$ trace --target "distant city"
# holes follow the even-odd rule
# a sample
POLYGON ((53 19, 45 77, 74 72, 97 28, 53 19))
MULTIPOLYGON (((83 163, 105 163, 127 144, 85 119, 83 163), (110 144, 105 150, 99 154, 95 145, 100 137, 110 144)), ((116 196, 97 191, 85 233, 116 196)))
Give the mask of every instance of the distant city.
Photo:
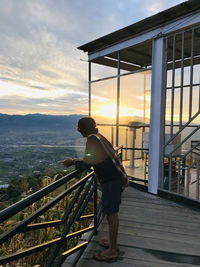
POLYGON ((77 131, 76 128, 77 121, 84 115, 78 115, 58 116, 37 114, 19 115, 14 115, 0 114, 0 187, 5 187, 10 180, 16 178, 29 176, 38 173, 45 173, 51 169, 64 172, 65 170, 61 163, 66 156, 77 157, 82 156, 84 148, 84 140, 77 131))

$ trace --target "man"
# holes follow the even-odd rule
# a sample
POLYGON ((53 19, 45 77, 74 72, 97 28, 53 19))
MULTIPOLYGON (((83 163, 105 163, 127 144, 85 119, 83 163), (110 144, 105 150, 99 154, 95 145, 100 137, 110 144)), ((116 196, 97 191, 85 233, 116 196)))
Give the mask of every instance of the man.
POLYGON ((118 256, 117 243, 117 239, 119 220, 118 216, 119 206, 121 202, 122 181, 122 177, 125 172, 111 144, 105 137, 98 133, 94 119, 90 117, 84 117, 79 120, 78 124, 77 129, 82 135, 82 136, 87 138, 85 153, 83 160, 77 159, 67 158, 62 162, 66 166, 70 166, 74 164, 78 167, 83 167, 93 166, 95 172, 99 181, 102 186, 102 207, 103 211, 106 216, 108 222, 109 230, 109 242, 106 240, 101 240, 100 243, 101 246, 107 247, 107 249, 100 253, 94 255, 94 259, 101 261, 109 261, 116 260, 118 256))

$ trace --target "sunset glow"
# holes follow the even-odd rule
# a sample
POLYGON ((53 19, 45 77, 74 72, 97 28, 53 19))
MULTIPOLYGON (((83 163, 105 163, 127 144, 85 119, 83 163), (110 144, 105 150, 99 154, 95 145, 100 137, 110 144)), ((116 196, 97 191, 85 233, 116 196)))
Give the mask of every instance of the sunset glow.
MULTIPOLYGON (((97 115, 103 117, 112 118, 116 118, 117 109, 115 104, 107 104, 109 105, 104 105, 99 108, 100 109, 96 108, 94 111, 93 115, 97 115)), ((122 106, 121 108, 120 106, 119 113, 120 117, 143 117, 144 115, 144 111, 143 109, 139 109, 127 108, 122 106)), ((147 118, 150 113, 150 109, 146 110, 146 117, 147 115, 147 118)))

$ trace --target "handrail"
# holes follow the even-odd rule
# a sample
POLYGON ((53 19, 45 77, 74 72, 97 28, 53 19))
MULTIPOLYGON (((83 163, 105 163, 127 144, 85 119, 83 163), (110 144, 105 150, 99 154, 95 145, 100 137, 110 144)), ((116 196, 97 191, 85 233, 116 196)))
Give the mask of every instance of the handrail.
POLYGON ((185 124, 184 125, 177 133, 172 136, 172 138, 171 138, 165 143, 165 147, 171 143, 185 128, 200 114, 199 110, 192 118, 191 116, 191 119, 185 124))
MULTIPOLYGON (((42 250, 52 246, 59 243, 61 240, 61 238, 57 238, 52 240, 35 246, 30 249, 31 248, 23 250, 25 251, 21 251, 17 254, 15 253, 8 255, 10 256, 4 256, 0 258, 1 264, 5 264, 11 261, 27 256, 31 254, 42 250)), ((94 229, 94 226, 89 226, 91 227, 88 227, 79 231, 66 235, 64 239, 66 240, 73 237, 78 235, 83 234, 94 229)))
POLYGON ((176 146, 169 154, 169 156, 172 156, 173 153, 187 141, 190 137, 200 129, 200 124, 196 129, 191 132, 183 141, 176 145, 176 146))
POLYGON ((90 176, 91 178, 92 173, 87 176, 83 178, 79 181, 73 185, 73 186, 66 190, 51 201, 50 201, 46 204, 37 210, 32 214, 26 218, 22 221, 17 224, 11 229, 7 231, 0 235, 0 244, 4 242, 5 242, 5 240, 22 230, 25 229, 23 228, 41 215, 46 211, 53 206, 63 198, 74 190, 80 185, 87 181, 90 176))
POLYGON ((181 155, 181 157, 182 159, 186 157, 190 152, 195 153, 193 151, 196 147, 200 145, 200 140, 196 145, 192 146, 184 155, 181 155))
MULTIPOLYGON (((51 254, 46 266, 52 266, 56 259, 57 265, 61 259, 65 259, 70 253, 65 253, 61 255, 58 253, 65 240, 75 236, 79 236, 85 232, 92 231, 95 235, 102 216, 100 202, 97 208, 97 186, 96 181, 94 178, 94 173, 93 171, 79 180, 69 188, 64 191, 27 217, 5 232, 0 237, 0 243, 5 243, 16 234, 20 233, 24 233, 31 230, 32 231, 58 225, 64 225, 60 238, 56 238, 50 241, 22 250, 21 249, 12 254, 0 257, 0 265, 15 260, 15 261, 23 257, 52 246, 56 246, 51 254), (41 215, 48 210, 65 197, 73 192, 76 190, 67 207, 61 220, 51 221, 41 223, 29 224, 41 215), (88 227, 69 234, 71 228, 75 221, 83 220, 89 218, 94 218, 94 226, 88 227), (87 205, 92 199, 94 207, 94 214, 92 214, 82 216, 87 205)), ((4 214, 0 221, 4 221, 28 206, 54 190, 76 176, 81 173, 81 170, 77 170, 65 176, 59 180, 53 183, 33 194, 9 207, 1 212, 0 215, 4 214)), ((72 249, 72 251, 76 251, 76 249, 72 249)))
POLYGON ((16 214, 23 209, 34 203, 38 200, 42 198, 44 196, 50 193, 76 176, 80 173, 80 170, 76 170, 71 173, 65 176, 51 184, 43 188, 21 200, 5 209, 1 211, 0 212, 0 223, 1 223, 12 216, 16 214))
POLYGON ((149 151, 149 149, 147 148, 138 148, 126 147, 121 148, 124 150, 130 150, 143 151, 149 151))

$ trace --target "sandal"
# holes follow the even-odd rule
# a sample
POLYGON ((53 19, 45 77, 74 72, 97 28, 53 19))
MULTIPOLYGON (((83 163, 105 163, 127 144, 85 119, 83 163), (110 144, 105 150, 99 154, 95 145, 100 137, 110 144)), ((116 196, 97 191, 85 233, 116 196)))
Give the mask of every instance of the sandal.
POLYGON ((118 256, 113 257, 109 257, 102 255, 104 254, 98 253, 96 254, 94 254, 93 259, 97 260, 98 261, 113 262, 115 262, 118 258, 118 256))

